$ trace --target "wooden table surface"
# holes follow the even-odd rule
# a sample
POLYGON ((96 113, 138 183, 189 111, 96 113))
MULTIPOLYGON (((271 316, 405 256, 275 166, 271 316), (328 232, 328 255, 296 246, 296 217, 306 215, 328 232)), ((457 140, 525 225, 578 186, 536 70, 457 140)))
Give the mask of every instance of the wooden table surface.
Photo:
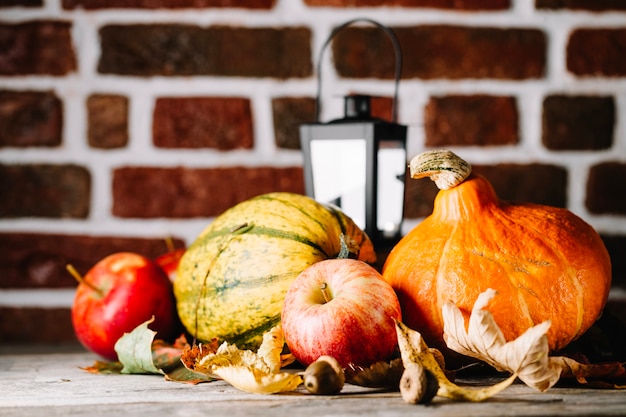
POLYGON ((0 417, 21 416, 38 417, 87 415, 91 417, 124 415, 162 416, 227 416, 232 417, 247 416, 370 416, 489 416, 605 416, 626 415, 626 390, 599 390, 575 388, 553 388, 542 394, 520 383, 514 384, 496 396, 482 403, 455 402, 437 396, 431 405, 410 405, 403 402, 399 392, 379 392, 349 385, 337 396, 314 396, 303 390, 281 395, 255 395, 241 392, 221 381, 192 385, 167 381, 162 376, 132 375, 97 375, 89 373, 79 368, 93 364, 97 357, 88 353, 80 352, 43 354, 28 352, 0 355, 0 417))

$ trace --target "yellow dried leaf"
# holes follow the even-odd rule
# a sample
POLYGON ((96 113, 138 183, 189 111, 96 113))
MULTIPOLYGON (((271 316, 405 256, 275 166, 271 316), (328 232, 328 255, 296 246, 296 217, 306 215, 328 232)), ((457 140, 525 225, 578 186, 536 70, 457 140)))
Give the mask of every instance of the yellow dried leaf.
POLYGON ((549 357, 549 348, 546 334, 550 326, 550 321, 543 322, 529 329, 515 340, 507 342, 504 337, 502 332, 489 311, 485 309, 491 299, 496 295, 496 290, 489 289, 479 295, 473 307, 466 332, 464 318, 458 307, 451 302, 445 303, 442 310, 444 325, 444 339, 449 348, 464 355, 473 357, 485 362, 500 371, 507 371, 518 377, 526 384, 540 391, 544 391, 550 388, 559 380, 561 372, 561 365, 549 357))
POLYGON ((436 359, 424 341, 420 333, 409 328, 401 322, 396 321, 396 328, 401 356, 405 368, 411 363, 419 364, 434 374, 439 382, 439 389, 436 395, 452 399, 478 402, 489 398, 506 388, 515 380, 515 375, 499 383, 492 386, 481 388, 467 388, 459 386, 449 381, 436 359))
POLYGON ((250 393, 263 394, 272 394, 282 392, 295 390, 302 382, 302 378, 298 375, 285 372, 276 372, 278 373, 267 372, 254 368, 243 366, 228 366, 216 368, 215 372, 218 376, 239 390, 250 393))
POLYGON ((279 324, 264 334, 262 342, 257 352, 257 355, 262 358, 272 372, 279 372, 282 366, 281 355, 285 342, 281 326, 279 324))
POLYGON ((239 389, 246 392, 264 394, 269 394, 293 390, 302 383, 302 378, 298 375, 279 371, 288 358, 281 354, 285 343, 281 327, 277 326, 264 334, 262 343, 256 353, 249 350, 240 350, 234 345, 225 342, 220 345, 214 353, 209 353, 199 359, 194 365, 193 371, 222 379, 239 389))
POLYGON ((255 353, 249 350, 240 350, 234 345, 224 342, 219 347, 215 353, 210 353, 201 358, 194 367, 194 371, 210 375, 216 375, 215 370, 221 367, 236 366, 244 365, 243 366, 262 369, 269 373, 269 368, 265 363, 262 358, 258 357, 255 353))

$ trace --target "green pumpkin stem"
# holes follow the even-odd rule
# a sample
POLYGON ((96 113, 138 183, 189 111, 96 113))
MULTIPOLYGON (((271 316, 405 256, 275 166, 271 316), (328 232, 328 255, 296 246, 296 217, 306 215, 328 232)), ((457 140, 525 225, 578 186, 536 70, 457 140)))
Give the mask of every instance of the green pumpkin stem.
POLYGON ((340 250, 337 256, 338 259, 345 259, 349 258, 350 254, 350 252, 345 239, 345 235, 341 233, 340 238, 340 246, 341 244, 340 250))
POLYGON ((358 243, 353 239, 351 237, 341 233, 339 237, 340 243, 340 250, 336 257, 338 259, 358 259, 359 249, 360 249, 358 243))

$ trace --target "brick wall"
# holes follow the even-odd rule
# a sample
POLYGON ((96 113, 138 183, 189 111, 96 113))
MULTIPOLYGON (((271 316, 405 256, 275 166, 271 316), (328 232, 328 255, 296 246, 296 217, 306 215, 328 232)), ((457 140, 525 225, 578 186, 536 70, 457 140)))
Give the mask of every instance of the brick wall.
MULTIPOLYGON (((409 157, 429 148, 448 147, 473 163, 478 171, 490 178, 502 198, 567 207, 593 225, 602 235, 613 258, 614 280, 613 301, 626 292, 626 6, 620 2, 588 0, 478 0, 466 1, 424 0, 13 0, 0 3, 0 343, 62 343, 74 340, 68 314, 75 284, 63 267, 70 262, 82 273, 108 253, 129 249, 155 257, 166 249, 165 238, 172 237, 177 246, 188 245, 213 217, 238 202, 268 191, 303 192, 302 158, 298 140, 298 124, 312 120, 317 83, 315 69, 319 50, 333 28, 355 17, 370 17, 394 29, 403 48, 404 62, 399 98, 399 122, 409 126, 409 157)), ((389 118, 394 62, 387 38, 371 26, 351 26, 336 37, 323 63, 322 120, 342 116, 342 95, 353 92, 382 96, 374 102, 375 114, 389 118)), ((407 230, 430 212, 435 189, 429 181, 409 181, 405 206, 407 230)))

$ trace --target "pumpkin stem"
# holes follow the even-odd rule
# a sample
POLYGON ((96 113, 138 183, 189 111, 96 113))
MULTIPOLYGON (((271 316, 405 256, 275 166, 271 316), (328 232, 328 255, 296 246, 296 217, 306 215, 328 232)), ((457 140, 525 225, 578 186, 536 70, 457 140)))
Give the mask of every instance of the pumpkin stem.
POLYGON ((324 282, 320 285, 320 289, 325 303, 331 302, 332 298, 328 290, 328 286, 326 282, 324 282))
POLYGON ((339 239, 340 237, 340 250, 337 255, 337 259, 357 259, 358 257, 359 248, 357 243, 351 237, 341 233, 339 239))
POLYGON ((337 256, 338 259, 346 259, 349 257, 350 253, 348 246, 346 242, 346 238, 343 232, 340 236, 340 251, 337 256))
POLYGON ((471 165, 452 152, 447 150, 435 150, 422 153, 416 156, 409 163, 411 178, 417 179, 427 177, 434 181, 439 189, 446 190, 453 188, 463 182, 471 173, 471 165))

